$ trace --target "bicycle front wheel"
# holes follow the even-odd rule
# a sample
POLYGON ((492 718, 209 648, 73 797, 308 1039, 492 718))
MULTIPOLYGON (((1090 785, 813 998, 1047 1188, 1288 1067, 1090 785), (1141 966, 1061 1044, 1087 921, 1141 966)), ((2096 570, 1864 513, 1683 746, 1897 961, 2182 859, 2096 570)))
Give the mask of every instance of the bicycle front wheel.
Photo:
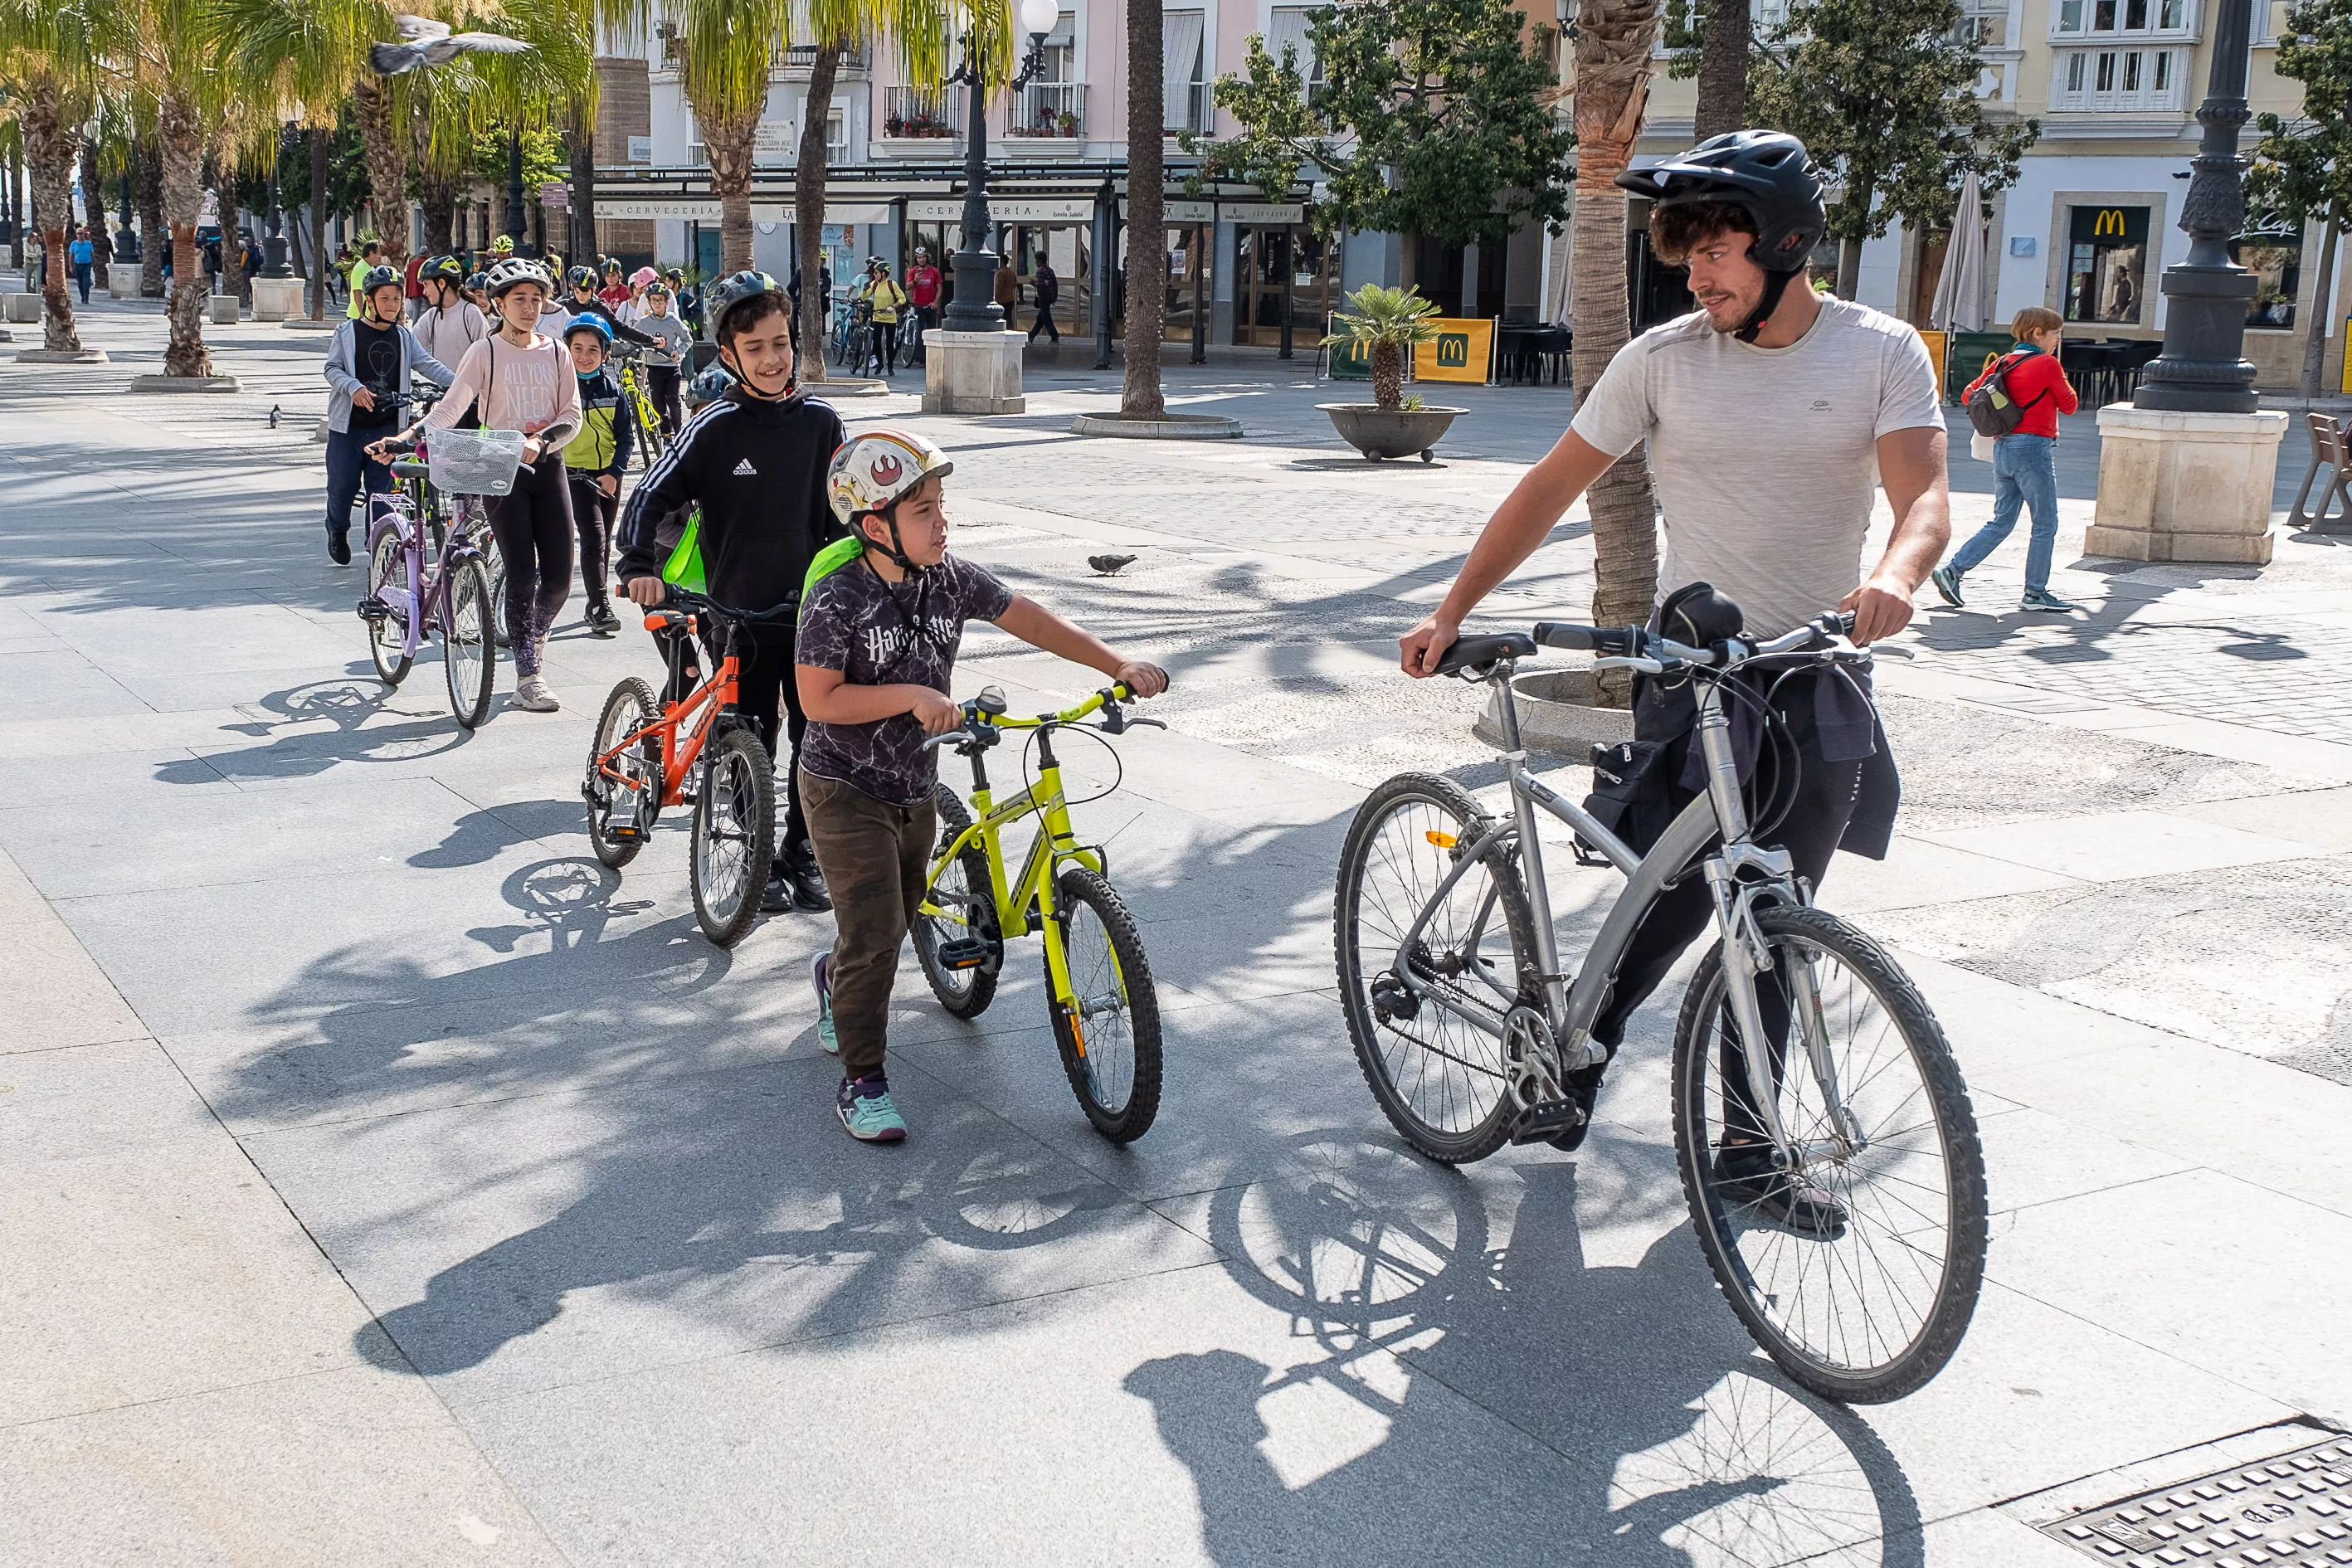
POLYGON ((1071 994, 1052 999, 1053 1023, 1066 1073, 1090 1123, 1108 1141, 1124 1145, 1144 1135, 1156 1117, 1161 1088, 1161 1034, 1154 984, 1136 925, 1119 896, 1107 880, 1090 869, 1074 866, 1063 869, 1057 882, 1059 921, 1071 994))
POLYGON ((729 729, 712 741, 692 824, 691 887, 698 921, 708 938, 723 948, 731 948, 750 931, 758 915, 772 858, 774 767, 758 737, 744 729, 729 729))
POLYGON ((1531 969, 1533 919, 1515 860, 1489 855, 1437 897, 1462 850, 1490 830, 1491 820, 1459 786, 1438 775, 1409 773, 1376 787, 1358 812, 1345 841, 1335 900, 1335 942, 1342 1005, 1362 1073, 1386 1116, 1411 1145, 1430 1158, 1451 1163, 1481 1160, 1506 1142, 1514 1118, 1502 1039, 1444 1005, 1438 997, 1500 1020, 1519 1001, 1520 973, 1531 969), (1401 947, 1418 991, 1396 973, 1401 947))
POLYGON ((414 662, 406 642, 410 617, 417 614, 416 587, 413 560, 398 530, 387 527, 377 535, 371 552, 369 572, 370 592, 389 609, 387 615, 368 618, 371 653, 377 674, 389 686, 398 687, 414 662))
POLYGON ((445 672, 454 716, 463 728, 474 730, 487 720, 495 684, 494 611, 487 575, 479 560, 468 558, 455 563, 447 588, 446 622, 443 642, 445 672))
POLYGON ((1839 1403, 1888 1402, 1917 1390, 1948 1363, 1970 1321, 1985 1270, 1988 1223, 1983 1157, 1973 1112, 1958 1067, 1926 1000, 1887 954, 1862 932, 1818 909, 1781 907, 1758 910, 1756 923, 1772 963, 1755 981, 1775 1107, 1797 1158, 1793 1170, 1760 1169, 1755 1154, 1762 1130, 1719 943, 1703 961, 1685 994, 1674 1050, 1673 1117, 1683 1182, 1701 1247, 1726 1298, 1757 1342, 1800 1385, 1839 1403))

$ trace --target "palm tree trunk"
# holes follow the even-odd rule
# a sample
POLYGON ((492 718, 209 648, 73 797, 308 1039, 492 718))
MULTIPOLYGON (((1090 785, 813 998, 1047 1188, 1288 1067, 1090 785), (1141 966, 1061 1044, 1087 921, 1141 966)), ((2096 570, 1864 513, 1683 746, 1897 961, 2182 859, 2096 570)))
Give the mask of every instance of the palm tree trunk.
POLYGON ((77 132, 65 115, 55 80, 36 76, 20 109, 20 126, 23 132, 46 258, 44 283, 44 349, 53 353, 81 353, 70 295, 68 289, 67 225, 70 224, 72 172, 77 150, 77 132))
POLYGON ((5 168, 7 215, 10 231, 8 265, 11 269, 21 271, 24 266, 24 233, 26 216, 24 207, 20 174, 21 164, 17 150, 12 146, 5 156, 5 168))
POLYGON ((1700 141, 1744 128, 1746 122, 1745 96, 1746 76, 1751 45, 1752 22, 1748 0, 1710 0, 1703 39, 1694 134, 1700 141))
POLYGON ((2328 317, 2334 302, 2334 277, 2337 247, 2337 224, 2331 216, 2325 223, 2310 319, 2306 326, 2306 338, 2300 388, 2306 404, 2316 400, 2319 395, 2327 337, 2328 317))
POLYGON ((163 268, 167 242, 163 217, 162 179, 160 152, 152 132, 140 138, 136 145, 136 200, 140 216, 142 268, 141 296, 160 299, 163 295, 163 268))
POLYGON ((236 196, 236 171, 235 164, 224 153, 219 176, 222 258, 221 290, 224 295, 244 300, 247 293, 243 259, 244 248, 236 196))
MULTIPOLYGON (((306 131, 310 172, 310 250, 312 281, 311 319, 325 320, 331 294, 330 280, 336 273, 326 253, 329 155, 328 139, 331 129, 314 127, 306 131)), ((334 302, 340 311, 343 302, 338 299, 334 302)))
POLYGON ((207 377, 213 372, 201 331, 208 287, 196 233, 203 195, 201 179, 204 132, 199 113, 175 91, 167 91, 158 101, 158 142, 161 153, 163 196, 173 244, 174 285, 167 307, 170 333, 164 365, 165 374, 179 377, 207 377))
POLYGON ((722 272, 729 274, 751 268, 752 235, 749 195, 760 107, 751 109, 721 115, 696 110, 695 120, 702 133, 709 165, 712 188, 721 205, 722 272))
POLYGON ((1129 192, 1123 326, 1125 358, 1121 414, 1127 418, 1157 419, 1166 411, 1160 373, 1160 342, 1163 331, 1167 260, 1164 218, 1164 46, 1161 0, 1127 0, 1129 192))
POLYGON ((369 174, 377 238, 383 247, 383 262, 398 269, 407 261, 410 233, 406 184, 408 158, 405 140, 395 132, 391 89, 384 79, 362 70, 353 85, 354 110, 369 174))
MULTIPOLYGON (((1579 143, 1572 244, 1573 380, 1580 402, 1630 337, 1626 258, 1626 194, 1613 184, 1638 141, 1645 108, 1649 62, 1659 25, 1659 0, 1582 0, 1576 47, 1574 117, 1579 143)), ((1638 445, 1610 468, 1588 493, 1595 555, 1593 621, 1603 626, 1645 622, 1656 590, 1656 511, 1643 449, 1638 445)), ((1630 678, 1612 671, 1599 680, 1599 700, 1606 706, 1625 706, 1629 700, 1630 678)))
POLYGON ((822 231, 825 201, 827 134, 831 104, 843 43, 834 38, 819 44, 812 65, 795 170, 794 231, 796 260, 802 281, 796 342, 802 345, 798 374, 803 384, 827 380, 824 356, 830 300, 821 284, 824 277, 822 231))

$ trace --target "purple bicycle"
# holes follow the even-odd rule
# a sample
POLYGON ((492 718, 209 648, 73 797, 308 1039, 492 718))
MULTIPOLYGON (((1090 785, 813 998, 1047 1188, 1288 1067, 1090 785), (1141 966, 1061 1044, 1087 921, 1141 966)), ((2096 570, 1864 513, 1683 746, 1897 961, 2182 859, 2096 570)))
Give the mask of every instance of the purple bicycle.
POLYGON ((428 524, 439 521, 427 496, 429 469, 425 461, 394 461, 394 490, 371 499, 368 560, 371 593, 356 608, 368 627, 374 668, 389 687, 401 684, 428 635, 441 636, 445 673, 453 711, 460 726, 471 731, 487 720, 494 685, 496 650, 490 572, 478 540, 486 526, 486 509, 472 496, 455 497, 446 527, 429 530, 440 539, 437 550, 428 551, 428 524))

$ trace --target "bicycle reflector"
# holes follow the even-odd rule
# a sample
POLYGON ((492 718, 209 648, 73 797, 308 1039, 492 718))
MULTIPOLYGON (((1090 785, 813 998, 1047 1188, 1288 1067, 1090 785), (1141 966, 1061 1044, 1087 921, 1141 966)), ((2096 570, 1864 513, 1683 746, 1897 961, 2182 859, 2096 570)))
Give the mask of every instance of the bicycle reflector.
POLYGON ((1425 835, 1427 841, 1433 846, 1449 850, 1456 847, 1458 840, 1454 835, 1438 830, 1428 830, 1425 835))

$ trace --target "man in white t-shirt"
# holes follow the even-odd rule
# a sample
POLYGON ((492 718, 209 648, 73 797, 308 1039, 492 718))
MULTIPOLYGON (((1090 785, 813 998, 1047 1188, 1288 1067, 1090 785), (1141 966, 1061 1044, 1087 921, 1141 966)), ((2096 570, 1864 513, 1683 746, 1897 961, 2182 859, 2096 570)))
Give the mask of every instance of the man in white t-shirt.
MULTIPOLYGON (((1685 266, 1699 310, 1642 333, 1614 358, 1577 410, 1570 429, 1495 512, 1441 606, 1401 640, 1404 671, 1429 677, 1471 610, 1546 539, 1569 507, 1622 456, 1645 439, 1665 531, 1659 612, 1679 640, 1701 642, 1741 628, 1718 624, 1736 604, 1748 634, 1769 638, 1835 607, 1853 612, 1860 644, 1895 635, 1910 621, 1913 595, 1940 557, 1949 535, 1945 431, 1933 365, 1916 331, 1861 304, 1817 296, 1806 279, 1807 258, 1827 229, 1821 179, 1797 139, 1753 129, 1711 139, 1675 161, 1619 175, 1619 184, 1653 199, 1650 243, 1662 260, 1685 266), (1896 517, 1892 539, 1874 568, 1861 563, 1874 491, 1883 486, 1896 517), (1675 619, 1713 613, 1715 626, 1675 619)), ((1803 763, 1784 815, 1759 841, 1790 850, 1799 875, 1818 886, 1836 847, 1883 858, 1900 787, 1874 715, 1854 689, 1804 673, 1774 687, 1771 704, 1803 763)), ((1707 889, 1694 877, 1661 898, 1630 947, 1593 1037, 1614 1049, 1628 1016, 1709 921, 1707 889)), ((1690 684, 1639 680, 1635 696, 1635 737, 1666 745, 1659 764, 1675 809, 1700 792, 1690 684)), ((1598 1070, 1576 1087, 1589 1111, 1598 1070)))

